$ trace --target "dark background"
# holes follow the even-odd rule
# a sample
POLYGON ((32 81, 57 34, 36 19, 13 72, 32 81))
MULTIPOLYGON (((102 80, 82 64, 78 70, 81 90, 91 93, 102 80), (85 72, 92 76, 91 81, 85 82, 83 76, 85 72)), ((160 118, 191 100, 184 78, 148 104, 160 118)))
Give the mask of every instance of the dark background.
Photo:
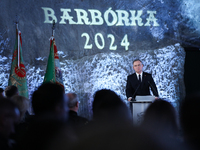
POLYGON ((184 79, 186 90, 186 95, 189 95, 195 92, 200 91, 200 52, 199 48, 195 47, 186 47, 184 48, 186 53, 185 63, 184 70, 185 68, 184 79))

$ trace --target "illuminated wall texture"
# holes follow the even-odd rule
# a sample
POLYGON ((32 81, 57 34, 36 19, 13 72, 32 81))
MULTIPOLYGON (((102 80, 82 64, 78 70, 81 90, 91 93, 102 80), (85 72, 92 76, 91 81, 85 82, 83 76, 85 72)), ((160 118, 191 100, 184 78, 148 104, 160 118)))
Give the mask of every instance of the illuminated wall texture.
POLYGON ((23 43, 22 45, 24 61, 26 68, 30 97, 33 91, 43 82, 49 51, 49 39, 51 35, 52 19, 56 20, 56 30, 55 34, 56 44, 59 52, 61 65, 66 92, 76 92, 81 100, 79 114, 91 119, 91 114, 92 97, 95 91, 99 89, 106 88, 112 89, 116 92, 125 100, 125 88, 127 75, 133 73, 132 62, 135 58, 140 58, 144 63, 144 71, 151 73, 157 85, 160 97, 167 99, 172 102, 175 107, 178 107, 180 102, 185 94, 185 89, 183 80, 185 52, 182 46, 194 46, 198 47, 200 30, 198 24, 199 16, 194 14, 199 14, 195 0, 184 0, 180 2, 176 0, 125 0, 94 0, 61 0, 57 2, 50 0, 44 0, 38 1, 28 0, 15 1, 9 0, 2 0, 0 3, 1 8, 0 13, 0 86, 4 88, 7 86, 15 37, 15 19, 17 14, 19 17, 19 29, 21 30, 23 43))

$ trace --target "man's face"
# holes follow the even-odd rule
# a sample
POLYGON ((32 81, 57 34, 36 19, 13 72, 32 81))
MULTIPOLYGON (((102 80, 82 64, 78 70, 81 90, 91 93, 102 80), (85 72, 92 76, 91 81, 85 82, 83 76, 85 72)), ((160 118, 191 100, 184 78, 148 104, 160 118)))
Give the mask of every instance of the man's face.
POLYGON ((135 61, 133 64, 133 68, 135 71, 135 72, 140 74, 141 73, 143 68, 143 64, 139 61, 135 61))

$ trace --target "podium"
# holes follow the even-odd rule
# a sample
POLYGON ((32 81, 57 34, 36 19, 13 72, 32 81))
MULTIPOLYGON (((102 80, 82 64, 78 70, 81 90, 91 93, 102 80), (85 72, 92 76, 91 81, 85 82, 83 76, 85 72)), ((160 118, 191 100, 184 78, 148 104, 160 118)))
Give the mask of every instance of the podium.
POLYGON ((153 96, 136 96, 135 101, 134 101, 129 102, 131 103, 131 110, 133 118, 133 121, 135 125, 139 125, 142 122, 144 114, 146 110, 149 106, 155 99, 155 97, 153 96))

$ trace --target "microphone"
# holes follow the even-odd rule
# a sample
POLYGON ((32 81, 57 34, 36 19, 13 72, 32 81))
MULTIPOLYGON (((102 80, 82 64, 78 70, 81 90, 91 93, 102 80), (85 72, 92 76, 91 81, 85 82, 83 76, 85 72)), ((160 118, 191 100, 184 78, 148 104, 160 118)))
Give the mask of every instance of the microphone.
POLYGON ((156 96, 158 96, 158 92, 157 92, 149 81, 148 82, 156 96))
MULTIPOLYGON (((141 82, 136 89, 133 95, 132 96, 133 102, 134 101, 136 101, 134 97, 142 82, 141 82)), ((130 101, 131 103, 132 101, 132 100, 130 101)))

